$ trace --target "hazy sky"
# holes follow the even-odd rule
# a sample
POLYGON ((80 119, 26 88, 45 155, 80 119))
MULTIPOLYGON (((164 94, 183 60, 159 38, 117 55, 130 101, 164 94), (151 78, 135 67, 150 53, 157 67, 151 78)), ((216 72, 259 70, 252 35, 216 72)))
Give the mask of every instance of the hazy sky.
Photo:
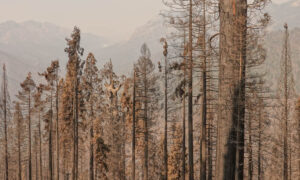
MULTIPOLYGON (((163 6, 161 0, 0 0, 0 23, 9 20, 20 22, 28 20, 33 20, 53 23, 63 27, 71 28, 75 25, 79 26, 83 32, 88 32, 102 36, 114 41, 127 40, 137 27, 143 25, 150 19, 159 13, 163 6)), ((288 0, 273 0, 273 2, 279 3, 288 0)))

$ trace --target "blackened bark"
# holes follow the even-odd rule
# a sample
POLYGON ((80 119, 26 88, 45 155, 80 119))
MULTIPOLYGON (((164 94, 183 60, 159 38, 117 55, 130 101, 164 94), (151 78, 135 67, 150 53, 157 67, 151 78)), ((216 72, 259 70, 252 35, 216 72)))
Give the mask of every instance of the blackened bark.
MULTIPOLYGON (((94 180, 94 134, 93 129, 94 131, 93 127, 94 129, 93 121, 94 119, 91 119, 90 130, 90 155, 89 170, 90 180, 94 180)), ((94 117, 93 106, 93 102, 90 108, 91 113, 91 117, 93 118, 94 117)))
POLYGON ((217 179, 243 179, 244 149, 244 127, 245 105, 245 81, 246 45, 247 21, 247 0, 221 0, 219 5, 220 15, 220 53, 219 76, 219 103, 218 132, 217 155, 217 179))
POLYGON ((205 0, 203 2, 203 28, 202 40, 204 40, 201 42, 202 46, 203 59, 202 76, 203 93, 202 102, 202 128, 201 132, 200 155, 200 180, 206 180, 206 165, 207 161, 206 152, 206 143, 207 136, 206 131, 207 125, 206 127, 207 121, 207 77, 206 66, 207 62, 206 45, 206 21, 205 0))
MULTIPOLYGON (((168 94, 167 90, 168 86, 168 78, 167 74, 168 69, 167 58, 167 53, 165 55, 165 74, 164 72, 165 79, 164 96, 165 94, 164 111, 165 120, 164 135, 164 166, 165 180, 169 179, 168 178, 168 132, 167 134, 168 126, 168 94)), ((165 47, 165 52, 167 52, 167 48, 166 50, 167 47, 165 47)))
POLYGON ((189 180, 193 180, 194 178, 194 174, 193 155, 193 53, 192 55, 193 47, 193 38, 192 34, 193 26, 192 28, 193 5, 193 1, 191 0, 189 2, 189 50, 188 48, 189 56, 188 54, 189 58, 188 85, 188 138, 189 166, 189 180))

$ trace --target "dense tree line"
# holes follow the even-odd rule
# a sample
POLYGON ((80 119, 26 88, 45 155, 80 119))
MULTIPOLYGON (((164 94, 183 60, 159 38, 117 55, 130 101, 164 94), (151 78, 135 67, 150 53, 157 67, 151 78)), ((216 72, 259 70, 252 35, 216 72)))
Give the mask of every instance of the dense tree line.
POLYGON ((53 60, 45 71, 34 75, 29 72, 26 78, 20 85, 20 91, 11 103, 8 89, 7 70, 4 64, 0 99, 1 131, 0 178, 5 179, 65 179, 81 180, 114 179, 174 179, 226 180, 231 179, 297 179, 300 175, 300 109, 300 102, 294 89, 294 83, 288 25, 284 25, 284 33, 281 66, 281 74, 276 92, 271 91, 265 78, 264 65, 266 54, 263 44, 264 30, 271 18, 263 9, 268 4, 267 0, 254 1, 238 0, 165 0, 166 9, 162 14, 171 33, 166 37, 157 37, 162 43, 162 60, 152 59, 151 52, 146 44, 141 44, 140 55, 128 75, 120 75, 114 71, 112 61, 107 62, 103 67, 99 67, 96 59, 92 52, 86 53, 81 46, 81 32, 77 26, 66 40, 65 52, 68 56, 65 74, 61 73, 59 60, 53 60))

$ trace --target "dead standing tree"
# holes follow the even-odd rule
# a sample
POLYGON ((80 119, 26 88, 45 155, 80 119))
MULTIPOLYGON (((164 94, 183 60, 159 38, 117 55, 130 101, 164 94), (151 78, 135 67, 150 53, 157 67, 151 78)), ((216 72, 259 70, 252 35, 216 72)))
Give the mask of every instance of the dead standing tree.
POLYGON ((106 131, 108 131, 109 135, 107 135, 107 140, 111 146, 110 150, 110 154, 109 158, 112 177, 117 177, 121 179, 123 170, 122 168, 122 164, 120 161, 122 154, 120 150, 122 145, 122 138, 120 132, 121 128, 120 107, 119 109, 120 105, 118 93, 122 85, 118 77, 113 70, 113 66, 111 61, 104 65, 104 68, 100 71, 103 77, 103 81, 105 89, 106 98, 105 102, 107 103, 105 112, 107 119, 106 117, 108 123, 108 127, 106 131))
POLYGON ((1 104, 0 106, 1 110, 1 114, 3 118, 4 124, 4 142, 5 156, 4 160, 5 168, 5 179, 8 180, 9 176, 8 175, 9 170, 8 163, 9 163, 8 158, 8 120, 10 113, 10 98, 8 88, 7 73, 5 64, 3 64, 3 77, 1 91, 1 104))
POLYGON ((23 90, 18 92, 17 98, 19 99, 23 106, 23 111, 28 113, 27 114, 28 120, 27 124, 28 132, 28 174, 29 180, 33 179, 32 178, 32 171, 31 144, 31 120, 32 102, 32 98, 34 94, 35 87, 35 83, 32 78, 30 73, 29 72, 25 80, 20 84, 22 89, 23 90))
MULTIPOLYGON (((53 162, 53 142, 52 137, 53 137, 52 133, 53 129, 53 105, 53 100, 56 93, 56 110, 57 112, 58 104, 57 106, 58 101, 57 98, 58 98, 57 94, 59 89, 57 89, 58 85, 58 74, 59 64, 57 60, 52 62, 51 64, 44 73, 39 73, 39 75, 44 77, 47 82, 47 84, 45 85, 41 85, 45 93, 48 92, 46 95, 46 101, 50 103, 50 107, 47 113, 48 139, 48 144, 49 152, 48 150, 49 160, 49 167, 48 165, 49 171, 49 176, 50 180, 54 179, 53 162)), ((56 124, 58 121, 58 117, 56 114, 56 124)), ((59 179, 59 172, 56 179, 59 179)), ((57 167, 59 163, 59 162, 57 161, 58 162, 57 167)), ((58 156, 58 151, 57 154, 58 156)))
POLYGON ((244 104, 245 94, 245 71, 246 49, 247 16, 247 1, 243 0, 233 1, 221 0, 219 5, 220 11, 220 53, 219 86, 219 103, 218 132, 217 159, 217 179, 243 179, 244 134, 244 120, 245 108, 244 104))
POLYGON ((71 39, 66 39, 68 47, 64 49, 66 53, 67 53, 69 58, 67 66, 69 79, 68 80, 72 82, 73 88, 72 95, 73 103, 72 110, 73 120, 72 125, 73 123, 73 159, 72 176, 73 180, 77 180, 78 178, 78 138, 79 140, 78 131, 79 118, 80 104, 79 100, 80 90, 79 88, 80 84, 80 78, 82 74, 82 70, 84 65, 84 61, 82 61, 80 57, 83 55, 84 50, 80 45, 80 40, 81 38, 80 33, 80 29, 76 27, 75 26, 73 32, 71 35, 71 39))
POLYGON ((278 93, 278 97, 281 115, 280 117, 280 121, 283 128, 282 129, 283 145, 282 150, 283 148, 283 176, 284 180, 288 180, 290 178, 291 174, 289 174, 289 167, 291 164, 289 166, 289 151, 291 147, 290 146, 290 139, 289 133, 291 133, 290 125, 292 116, 292 111, 291 111, 294 101, 295 96, 293 75, 291 58, 290 54, 289 37, 288 26, 286 23, 284 26, 285 30, 283 48, 282 53, 281 66, 281 74, 279 80, 278 93))
POLYGON ((167 59, 168 51, 168 45, 166 39, 163 38, 159 41, 164 44, 163 45, 164 50, 163 53, 165 61, 164 62, 164 116, 165 120, 164 129, 164 179, 167 180, 168 178, 168 70, 168 63, 167 59))

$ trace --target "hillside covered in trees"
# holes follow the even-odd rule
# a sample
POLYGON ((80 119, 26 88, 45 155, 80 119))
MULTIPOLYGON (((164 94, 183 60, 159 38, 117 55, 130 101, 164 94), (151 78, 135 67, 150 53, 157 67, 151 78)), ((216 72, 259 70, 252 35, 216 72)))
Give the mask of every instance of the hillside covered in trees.
MULTIPOLYGON (((300 83, 296 77, 300 77, 299 45, 300 29, 287 23, 281 25, 281 30, 269 30, 281 23, 281 19, 273 19, 268 13, 268 7, 273 5, 267 0, 164 0, 160 17, 148 23, 137 31, 127 42, 111 45, 106 39, 83 33, 77 25, 71 32, 46 23, 28 22, 21 24, 10 22, 0 25, 0 59, 3 64, 1 69, 0 112, 0 179, 9 180, 70 180, 135 179, 150 180, 195 180, 241 180, 245 179, 272 180, 300 180, 300 83), (38 46, 40 51, 33 55, 38 46), (24 31, 28 36, 21 35, 24 31), (35 38, 43 41, 34 41, 35 38)), ((298 7, 297 1, 291 1, 292 7, 298 7)), ((296 21, 293 15, 289 23, 296 21)), ((281 9, 274 5, 273 11, 281 9)), ((287 4, 281 8, 288 8, 287 4)))

